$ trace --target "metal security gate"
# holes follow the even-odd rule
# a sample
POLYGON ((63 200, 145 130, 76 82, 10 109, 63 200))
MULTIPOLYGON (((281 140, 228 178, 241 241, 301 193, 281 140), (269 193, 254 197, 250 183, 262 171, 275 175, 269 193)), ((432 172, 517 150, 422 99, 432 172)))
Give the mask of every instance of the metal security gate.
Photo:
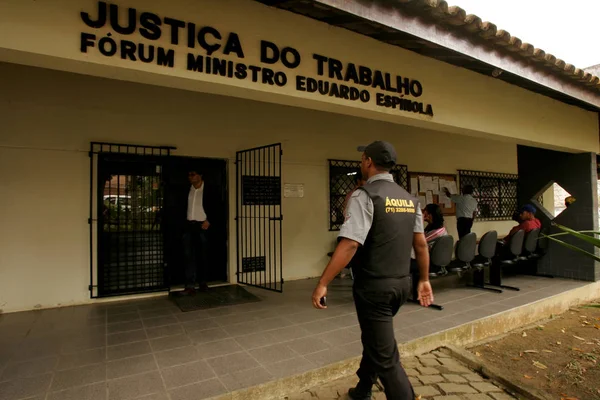
POLYGON ((282 262, 282 222, 283 218, 281 204, 281 164, 282 151, 280 143, 236 152, 236 217, 237 239, 237 282, 279 292, 283 291, 282 262))
POLYGON ((93 142, 91 146, 90 227, 90 291, 92 297, 99 297, 164 290, 168 288, 164 246, 164 232, 161 219, 165 197, 162 171, 165 158, 170 155, 171 147, 157 147, 93 142))

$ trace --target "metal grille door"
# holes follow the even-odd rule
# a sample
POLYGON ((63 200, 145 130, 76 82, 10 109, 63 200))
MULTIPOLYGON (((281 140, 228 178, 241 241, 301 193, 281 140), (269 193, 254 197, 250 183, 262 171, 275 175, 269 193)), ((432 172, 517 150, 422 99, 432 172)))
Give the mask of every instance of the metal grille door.
POLYGON ((168 287, 166 276, 164 249, 164 234, 161 221, 164 202, 164 186, 162 176, 162 163, 169 152, 169 148, 152 148, 136 146, 92 144, 92 168, 96 160, 97 167, 95 191, 96 217, 96 269, 97 285, 93 284, 93 270, 90 288, 94 297, 94 285, 98 297, 163 290, 168 287))
POLYGON ((237 239, 237 279, 239 283, 245 284, 279 292, 283 291, 282 262, 282 245, 281 170, 281 160, 282 154, 281 143, 267 146, 236 152, 236 217, 237 239))

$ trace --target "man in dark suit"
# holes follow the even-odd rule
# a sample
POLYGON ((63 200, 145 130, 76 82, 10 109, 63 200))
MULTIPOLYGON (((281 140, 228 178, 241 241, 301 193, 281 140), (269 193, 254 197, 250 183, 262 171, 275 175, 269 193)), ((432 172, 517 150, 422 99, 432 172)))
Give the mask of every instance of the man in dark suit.
POLYGON ((184 255, 185 275, 186 281, 184 294, 195 294, 195 284, 198 283, 201 291, 208 289, 206 281, 208 262, 208 243, 207 232, 210 226, 209 219, 207 215, 207 208, 205 185, 202 173, 196 170, 190 170, 188 173, 188 178, 191 185, 187 197, 187 215, 183 239, 184 243, 184 255))

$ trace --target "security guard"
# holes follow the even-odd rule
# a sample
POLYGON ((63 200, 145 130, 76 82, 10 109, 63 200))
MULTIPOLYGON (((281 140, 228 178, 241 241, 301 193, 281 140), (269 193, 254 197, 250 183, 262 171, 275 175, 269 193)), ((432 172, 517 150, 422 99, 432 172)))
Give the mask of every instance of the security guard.
POLYGON ((349 390, 349 398, 356 400, 371 399, 371 390, 378 377, 381 381, 388 400, 414 400, 413 388, 401 364, 397 345, 394 335, 393 318, 410 294, 409 268, 412 248, 414 248, 420 272, 418 290, 420 305, 429 306, 433 301, 433 294, 429 280, 429 253, 423 230, 422 214, 417 200, 395 183, 389 171, 396 163, 396 151, 389 142, 377 141, 365 147, 359 147, 362 152, 361 171, 367 183, 353 194, 348 205, 346 220, 340 231, 341 239, 312 296, 314 308, 323 309, 327 306, 320 301, 327 293, 327 286, 348 263, 359 247, 363 245, 359 266, 354 272, 353 294, 358 318, 362 333, 363 355, 357 374, 360 380, 357 386, 349 390))

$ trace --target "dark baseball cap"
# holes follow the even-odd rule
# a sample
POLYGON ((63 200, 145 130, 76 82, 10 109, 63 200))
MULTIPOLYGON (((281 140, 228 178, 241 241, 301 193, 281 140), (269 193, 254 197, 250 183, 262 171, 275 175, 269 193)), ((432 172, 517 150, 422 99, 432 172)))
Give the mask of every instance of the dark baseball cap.
POLYGON ((523 212, 529 212, 535 214, 537 210, 536 209, 533 205, 529 204, 527 204, 522 207, 520 211, 523 212))
POLYGON ((395 166, 397 162, 397 155, 394 147, 391 143, 384 141, 376 141, 366 146, 360 146, 356 149, 361 152, 364 152, 366 156, 372 159, 375 165, 383 167, 391 168, 395 166))

